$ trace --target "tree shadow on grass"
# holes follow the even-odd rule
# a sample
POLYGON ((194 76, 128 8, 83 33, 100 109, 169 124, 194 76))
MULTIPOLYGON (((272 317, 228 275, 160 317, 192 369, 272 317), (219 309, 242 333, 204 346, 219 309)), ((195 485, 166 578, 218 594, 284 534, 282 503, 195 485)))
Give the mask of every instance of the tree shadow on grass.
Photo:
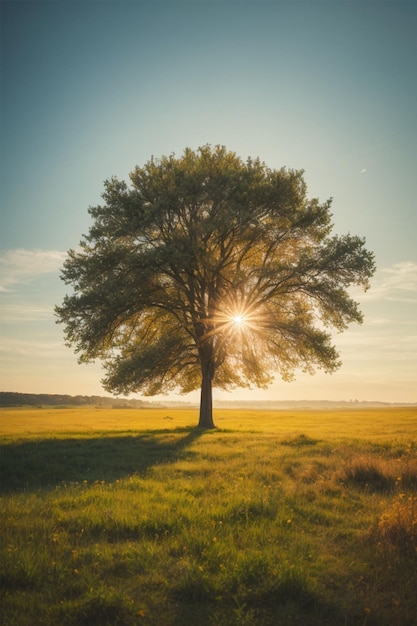
POLYGON ((4 494, 22 491, 26 492, 41 489, 51 489, 63 484, 101 481, 110 482, 135 474, 144 475, 151 468, 160 464, 172 463, 181 458, 190 458, 194 453, 186 449, 205 432, 196 428, 180 428, 171 430, 156 430, 136 435, 104 435, 88 437, 54 438, 15 442, 0 446, 0 492, 4 494))

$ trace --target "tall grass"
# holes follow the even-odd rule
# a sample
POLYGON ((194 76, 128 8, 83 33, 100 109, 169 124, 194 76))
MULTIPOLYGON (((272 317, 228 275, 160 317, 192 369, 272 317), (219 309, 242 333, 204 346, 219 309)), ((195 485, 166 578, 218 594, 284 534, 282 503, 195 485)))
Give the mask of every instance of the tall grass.
MULTIPOLYGON (((50 433, 36 431, 37 414, 44 430, 48 421, 44 410, 33 413, 29 430, 27 424, 18 432, 15 420, 8 431, 3 420, 0 578, 2 625, 259 625, 294 624, 303 626, 349 624, 412 626, 417 613, 416 586, 417 462, 416 463, 415 413, 370 413, 367 419, 379 419, 382 425, 375 437, 358 438, 353 421, 360 420, 362 433, 372 431, 352 410, 350 437, 337 433, 338 416, 342 431, 346 428, 346 415, 318 413, 315 428, 310 414, 224 414, 219 417, 223 428, 204 434, 189 427, 195 416, 188 413, 170 412, 170 421, 162 413, 108 412, 105 418, 98 417, 98 432, 94 432, 91 409, 85 411, 85 428, 71 432, 67 422, 62 430, 61 412, 49 412, 50 433), (133 417, 142 422, 140 430, 133 430, 133 417), (394 436, 389 440, 389 422, 394 436), (99 419, 107 422, 107 433, 99 419)), ((82 424, 83 409, 76 414, 82 424)), ((18 412, 3 412, 5 418, 18 412)))

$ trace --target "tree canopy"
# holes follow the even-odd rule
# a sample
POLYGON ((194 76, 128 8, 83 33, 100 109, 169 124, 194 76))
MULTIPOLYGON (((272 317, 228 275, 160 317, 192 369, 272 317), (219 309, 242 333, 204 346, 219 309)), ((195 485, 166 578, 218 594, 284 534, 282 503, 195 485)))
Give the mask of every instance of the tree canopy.
POLYGON ((344 330, 350 322, 362 322, 362 314, 347 289, 354 284, 367 288, 375 268, 373 254, 365 248, 365 239, 353 235, 332 236, 331 200, 309 199, 302 171, 269 168, 257 158, 244 161, 224 147, 204 146, 195 151, 187 148, 182 155, 150 159, 143 167, 136 167, 130 176, 131 185, 113 178, 105 182, 104 204, 88 209, 94 222, 76 250, 70 250, 62 271, 62 279, 74 289, 57 309, 58 321, 64 324, 67 344, 75 347, 82 362, 101 359, 107 372, 102 385, 112 393, 154 395, 176 389, 184 393, 201 388, 200 427, 212 428, 212 385, 226 389, 252 385, 266 387, 276 374, 289 381, 298 368, 312 373, 316 367, 332 373, 342 364, 331 340, 331 329, 344 330))

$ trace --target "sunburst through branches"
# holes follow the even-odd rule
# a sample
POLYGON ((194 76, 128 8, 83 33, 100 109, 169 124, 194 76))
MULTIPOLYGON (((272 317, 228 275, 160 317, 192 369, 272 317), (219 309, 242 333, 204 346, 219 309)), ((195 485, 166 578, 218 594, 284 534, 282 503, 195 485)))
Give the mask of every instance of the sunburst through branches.
POLYGON ((221 337, 224 339, 244 333, 248 335, 254 333, 260 335, 268 326, 268 316, 263 306, 257 303, 250 304, 245 301, 237 301, 233 299, 225 300, 218 307, 214 314, 201 320, 204 324, 206 331, 200 339, 200 343, 214 336, 221 337))

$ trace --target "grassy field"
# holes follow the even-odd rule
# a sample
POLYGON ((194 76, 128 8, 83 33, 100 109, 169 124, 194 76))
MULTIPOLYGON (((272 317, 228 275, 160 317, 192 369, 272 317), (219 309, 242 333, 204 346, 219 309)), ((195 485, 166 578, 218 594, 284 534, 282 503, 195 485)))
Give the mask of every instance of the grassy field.
POLYGON ((150 409, 39 408, 0 410, 1 464, 1 622, 3 626, 143 626, 297 625, 308 626, 415 626, 417 611, 417 412, 416 408, 356 409, 341 411, 215 411, 216 431, 201 432, 195 429, 196 410, 150 409))

